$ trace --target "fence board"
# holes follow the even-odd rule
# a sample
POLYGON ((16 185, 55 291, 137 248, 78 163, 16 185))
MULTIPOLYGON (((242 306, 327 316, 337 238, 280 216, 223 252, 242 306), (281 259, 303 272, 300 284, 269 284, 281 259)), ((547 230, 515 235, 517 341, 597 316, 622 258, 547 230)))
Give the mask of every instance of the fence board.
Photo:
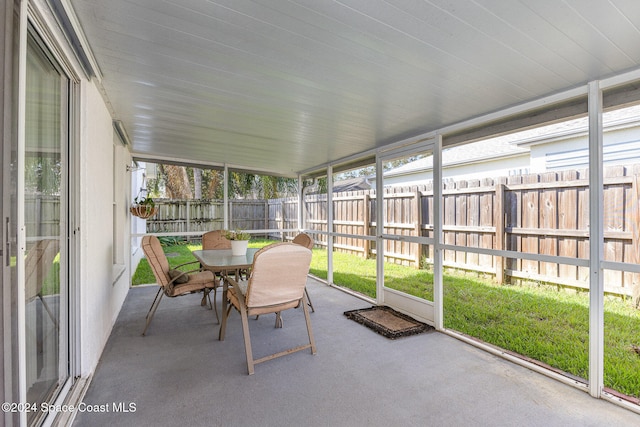
MULTIPOLYGON (((494 213, 495 205, 495 200, 497 197, 496 189, 494 187, 491 192, 481 193, 479 196, 479 218, 478 222, 480 227, 496 227, 497 218, 494 222, 495 215, 501 215, 494 213)), ((485 233, 479 234, 479 246, 482 248, 491 249, 496 247, 497 232, 492 233, 485 233)), ((494 257, 489 255, 479 255, 478 260, 477 259, 478 265, 482 265, 490 267, 494 270, 495 264, 494 257)))
MULTIPOLYGON (((468 195, 467 210, 467 225, 472 226, 480 226, 480 212, 481 206, 480 199, 483 193, 472 193, 468 195)), ((471 247, 480 247, 480 234, 472 231, 468 233, 467 240, 467 245, 471 247)), ((465 263, 473 265, 481 265, 479 261, 479 255, 475 253, 468 253, 466 258, 465 263)), ((476 188, 480 187, 480 181, 478 180, 468 181, 468 188, 476 188)))
MULTIPOLYGON (((526 189, 522 190, 521 225, 524 228, 539 228, 539 213, 540 209, 539 202, 539 189, 526 189)), ((535 236, 521 236, 521 251, 528 253, 539 253, 539 237, 535 236)), ((521 270, 526 273, 531 274, 539 274, 539 262, 530 260, 521 260, 521 270)), ((523 183, 537 183, 540 177, 536 174, 523 176, 523 183)))
MULTIPOLYGON (((558 229, 564 230, 573 231, 578 229, 578 214, 577 210, 578 192, 578 188, 574 187, 560 189, 558 192, 558 229)), ((577 257, 578 253, 577 249, 579 241, 575 238, 565 237, 558 237, 558 255, 566 257, 577 257)), ((564 264, 559 264, 559 277, 574 280, 578 280, 577 267, 564 264)), ((576 171, 565 171, 560 174, 561 181, 569 181, 576 180, 578 175, 576 171)))
MULTIPOLYGON (((558 208, 557 189, 552 188, 540 191, 540 212, 539 227, 546 229, 557 229, 557 214, 558 208)), ((540 253, 548 255, 557 255, 558 238, 551 235, 542 235, 539 247, 540 253)), ((558 276, 558 264, 554 263, 540 262, 540 270, 541 274, 551 277, 558 276)), ((546 183, 555 182, 559 179, 554 171, 540 175, 540 181, 546 183)))
MULTIPOLYGON (((443 196, 443 200, 444 204, 443 209, 443 225, 454 225, 456 220, 455 217, 455 207, 456 195, 448 194, 443 196)), ((449 245, 453 245, 456 243, 455 238, 455 233, 448 232, 443 230, 443 242, 449 245)), ((443 261, 448 262, 455 262, 455 251, 449 250, 445 250, 443 256, 443 261)), ((455 185, 452 183, 445 184, 445 189, 455 185)))
MULTIPOLYGON (((467 205, 469 193, 461 193, 455 196, 455 215, 453 219, 453 224, 466 224, 468 220, 467 215, 467 205)), ((468 246, 467 238, 467 234, 463 232, 455 232, 455 244, 461 246, 468 246)), ((455 262, 459 265, 466 265, 466 257, 467 253, 464 251, 455 251, 455 262)), ((456 183, 456 188, 460 189, 468 186, 466 181, 461 181, 456 183)))
MULTIPOLYGON (((522 194, 518 191, 507 191, 505 188, 505 227, 521 227, 521 218, 522 194)), ((521 250, 521 236, 512 234, 507 234, 505 238, 507 248, 517 251, 521 250)), ((521 260, 517 259, 507 259, 505 263, 505 269, 516 271, 521 270, 521 260)), ((516 185, 522 183, 522 176, 509 176, 506 183, 510 186, 516 185)))

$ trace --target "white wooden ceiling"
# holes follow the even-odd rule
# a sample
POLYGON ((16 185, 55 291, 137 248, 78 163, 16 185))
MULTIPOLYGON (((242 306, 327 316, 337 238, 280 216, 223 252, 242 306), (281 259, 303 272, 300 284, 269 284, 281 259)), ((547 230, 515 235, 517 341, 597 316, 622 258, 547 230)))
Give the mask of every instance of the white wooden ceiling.
POLYGON ((226 163, 247 168, 289 174, 498 110, 640 66, 640 1, 636 0, 387 0, 108 0, 70 0, 99 66, 104 88, 117 120, 122 120, 130 137, 133 153, 204 162, 226 163))

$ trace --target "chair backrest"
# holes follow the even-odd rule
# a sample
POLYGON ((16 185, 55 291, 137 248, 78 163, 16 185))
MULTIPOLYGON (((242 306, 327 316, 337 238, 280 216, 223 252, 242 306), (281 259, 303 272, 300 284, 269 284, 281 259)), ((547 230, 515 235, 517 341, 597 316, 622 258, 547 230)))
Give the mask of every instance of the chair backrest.
POLYGON ((157 284, 164 288, 166 288, 170 281, 169 272, 169 264, 160 242, 156 236, 147 235, 142 238, 142 248, 149 264, 157 281, 157 284))
POLYGON ((312 255, 310 250, 300 245, 292 243, 276 243, 263 248, 255 254, 250 276, 247 287, 246 298, 247 308, 272 306, 302 299, 306 284, 312 255))
POLYGON ((292 243, 298 244, 303 246, 309 249, 312 249, 314 245, 314 241, 313 240, 309 235, 304 233, 299 233, 301 234, 296 235, 292 241, 292 243))
POLYGON ((209 249, 231 249, 231 241, 225 238, 221 230, 215 230, 204 233, 202 237, 202 248, 206 250, 209 249))
POLYGON ((54 260, 60 249, 59 241, 55 239, 43 239, 35 243, 29 250, 25 258, 25 296, 28 301, 39 295, 42 290, 43 284, 46 277, 53 265, 54 260))

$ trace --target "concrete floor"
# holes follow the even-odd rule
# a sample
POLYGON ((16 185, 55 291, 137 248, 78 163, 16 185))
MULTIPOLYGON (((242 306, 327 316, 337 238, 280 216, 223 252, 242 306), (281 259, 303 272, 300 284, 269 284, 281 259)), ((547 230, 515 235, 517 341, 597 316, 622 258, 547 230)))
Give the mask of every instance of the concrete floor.
MULTIPOLYGON (((240 318, 236 311, 230 315, 225 342, 217 341, 218 326, 213 312, 200 306, 200 298, 195 295, 163 300, 145 338, 141 336, 146 313, 157 287, 138 287, 130 291, 84 400, 87 405, 106 412, 81 412, 75 418, 75 426, 418 426, 640 426, 640 415, 602 400, 594 399, 584 392, 487 353, 445 334, 435 332, 394 340, 389 340, 346 318, 342 312, 370 306, 367 302, 310 279, 308 289, 316 310, 311 316, 318 352, 315 356, 303 351, 257 365, 253 376, 247 375, 240 318)), ((302 309, 284 312, 284 329, 274 329, 274 315, 249 320, 255 358, 304 342, 306 334, 302 309)))

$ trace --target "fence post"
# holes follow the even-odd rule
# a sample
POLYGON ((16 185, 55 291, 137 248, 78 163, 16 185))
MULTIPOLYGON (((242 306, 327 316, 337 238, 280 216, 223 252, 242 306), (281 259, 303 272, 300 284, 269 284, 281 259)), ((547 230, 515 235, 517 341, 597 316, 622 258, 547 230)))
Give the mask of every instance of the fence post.
MULTIPOLYGON (((269 229, 270 207, 269 209, 269 199, 265 199, 264 206, 264 229, 267 230, 269 229)), ((267 237, 269 236, 267 232, 267 237)))
MULTIPOLYGON (((422 213, 421 204, 421 194, 420 190, 417 185, 414 192, 414 202, 413 213, 415 224, 415 232, 417 237, 421 237, 421 217, 422 219, 421 211, 422 213)), ((416 249, 415 258, 416 268, 420 268, 420 263, 422 251, 422 244, 418 243, 416 249)))
POLYGON ((281 228, 282 232, 281 235, 282 241, 286 241, 285 234, 285 224, 286 226, 285 219, 285 212, 284 201, 282 200, 280 201, 281 219, 281 228))
MULTIPOLYGON (((370 197, 367 191, 363 196, 363 235, 368 236, 370 230, 369 226, 370 222, 370 210, 369 206, 370 202, 370 197)), ((368 259, 370 255, 371 245, 371 241, 367 239, 363 241, 363 248, 364 250, 363 255, 365 259, 368 259)))
POLYGON ((190 228, 191 214, 190 208, 191 210, 190 200, 186 200, 186 230, 184 230, 188 232, 192 230, 190 228))
MULTIPOLYGON (((496 232, 495 239, 495 250, 504 250, 505 232, 505 228, 504 195, 505 185, 502 183, 498 183, 495 188, 495 203, 494 208, 495 228, 496 232)), ((497 283, 502 284, 504 281, 504 258, 500 256, 496 256, 495 277, 497 283)))
POLYGON ((39 195, 35 197, 35 213, 33 221, 35 221, 36 227, 37 225, 37 230, 36 234, 37 236, 41 236, 43 235, 42 228, 42 221, 37 220, 43 217, 42 214, 42 197, 43 196, 39 195))

